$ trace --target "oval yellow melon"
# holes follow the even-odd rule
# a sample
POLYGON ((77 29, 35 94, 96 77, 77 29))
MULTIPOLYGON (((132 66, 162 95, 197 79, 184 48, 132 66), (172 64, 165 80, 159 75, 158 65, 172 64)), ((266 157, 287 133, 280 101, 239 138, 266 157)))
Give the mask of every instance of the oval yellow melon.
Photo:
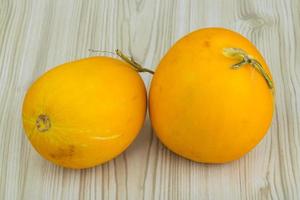
POLYGON ((150 115, 152 124, 159 139, 172 151, 184 157, 198 162, 211 163, 222 163, 234 160, 239 158, 256 146, 266 133, 272 119, 274 98, 272 78, 266 63, 256 47, 248 40, 236 32, 220 28, 206 28, 191 33, 180 40, 167 52, 157 68, 151 83, 150 96, 150 115))
POLYGON ((109 160, 115 157, 127 148, 136 136, 142 127, 144 120, 146 108, 146 93, 144 84, 138 73, 127 64, 116 59, 105 57, 93 57, 61 65, 49 71, 43 75, 31 86, 26 95, 23 106, 23 123, 26 134, 33 146, 43 157, 52 162, 65 167, 74 168, 84 168, 91 167, 109 160))

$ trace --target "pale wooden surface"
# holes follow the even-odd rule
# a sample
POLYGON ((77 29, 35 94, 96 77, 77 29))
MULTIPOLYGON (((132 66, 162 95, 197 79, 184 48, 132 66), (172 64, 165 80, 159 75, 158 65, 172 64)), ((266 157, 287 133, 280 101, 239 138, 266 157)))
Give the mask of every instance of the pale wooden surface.
MULTIPOLYGON (((300 44, 300 2, 296 0, 243 0, 196 0, 192 1, 176 0, 129 0, 125 1, 97 0, 0 0, 0 183, 0 200, 26 199, 35 200, 47 199, 51 200, 60 199, 68 200, 85 199, 169 199, 173 200, 178 199, 281 199, 293 200, 300 199, 300 44), (36 77, 55 65, 71 60, 89 56, 88 48, 112 50, 119 48, 132 55, 145 65, 155 67, 163 55, 174 42, 186 33, 205 26, 220 26, 230 28, 243 34, 255 43, 265 57, 272 71, 277 88, 276 97, 276 112, 271 129, 263 141, 250 153, 238 161, 224 165, 208 165, 191 162, 172 154, 160 144, 152 132, 148 119, 138 138, 124 154, 106 164, 91 169, 79 171, 64 169, 53 165, 41 158, 32 148, 23 133, 21 122, 21 106, 24 94, 29 85, 36 77)), ((142 75, 148 88, 151 75, 142 75)))

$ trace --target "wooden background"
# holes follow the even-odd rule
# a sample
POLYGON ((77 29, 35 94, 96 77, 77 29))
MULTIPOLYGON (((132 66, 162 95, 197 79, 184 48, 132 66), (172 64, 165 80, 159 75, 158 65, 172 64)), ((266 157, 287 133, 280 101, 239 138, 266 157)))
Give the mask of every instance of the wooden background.
MULTIPOLYGON (((139 0, 0 0, 0 200, 26 199, 39 200, 116 199, 121 200, 160 199, 165 200, 202 199, 206 200, 219 199, 237 200, 252 199, 299 200, 300 194, 300 0, 294 0, 139 0), (139 136, 126 152, 117 158, 103 165, 87 170, 71 170, 57 167, 41 158, 33 149, 25 137, 21 123, 21 105, 26 90, 34 79, 53 66, 72 60, 90 56, 89 48, 112 50, 119 48, 132 55, 141 63, 154 69, 164 54, 177 39, 193 30, 209 26, 219 26, 233 29, 248 37, 261 51, 271 68, 276 85, 276 111, 270 131, 261 143, 250 153, 238 161, 223 165, 210 165, 195 163, 176 156, 165 148, 154 136, 148 119, 139 136)), ((144 83, 149 87, 151 75, 143 74, 144 83)))

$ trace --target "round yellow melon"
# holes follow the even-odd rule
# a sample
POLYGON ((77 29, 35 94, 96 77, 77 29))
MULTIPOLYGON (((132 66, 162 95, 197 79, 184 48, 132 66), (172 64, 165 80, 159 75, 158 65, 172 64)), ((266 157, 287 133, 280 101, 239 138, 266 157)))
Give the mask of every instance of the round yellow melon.
POLYGON ((172 151, 184 157, 198 162, 211 163, 222 163, 238 159, 257 145, 265 135, 270 125, 272 118, 274 105, 273 82, 270 72, 264 59, 255 46, 247 39, 238 33, 222 28, 205 28, 191 33, 179 40, 166 54, 157 68, 151 83, 150 96, 150 115, 152 124, 159 139, 172 151))
POLYGON ((23 109, 23 123, 26 135, 35 149, 46 159, 58 165, 70 168, 88 168, 102 163, 115 157, 125 150, 137 135, 143 124, 146 111, 146 91, 142 80, 137 72, 128 64, 119 60, 107 57, 93 57, 64 64, 50 70, 35 81, 28 91, 24 100, 23 109))

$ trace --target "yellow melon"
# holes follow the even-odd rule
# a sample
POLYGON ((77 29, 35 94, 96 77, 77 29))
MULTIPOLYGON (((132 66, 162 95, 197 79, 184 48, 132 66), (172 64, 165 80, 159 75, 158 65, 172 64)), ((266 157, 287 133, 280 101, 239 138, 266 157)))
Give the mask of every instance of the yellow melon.
POLYGON ((264 59, 255 46, 247 39, 238 33, 222 28, 204 28, 191 33, 179 40, 166 54, 157 68, 151 83, 150 96, 150 115, 152 124, 159 139, 172 151, 184 157, 198 162, 211 163, 222 163, 238 159, 257 145, 266 133, 271 123, 274 106, 273 82, 270 72, 264 59))
POLYGON ((116 59, 105 57, 92 57, 64 64, 54 68, 43 75, 37 80, 33 84, 28 91, 24 100, 23 109, 23 123, 26 135, 36 150, 45 158, 54 163, 65 167, 74 168, 84 168, 91 167, 109 160, 115 157, 125 150, 137 135, 143 125, 146 109, 146 91, 143 82, 138 73, 131 66, 126 63, 116 59))

